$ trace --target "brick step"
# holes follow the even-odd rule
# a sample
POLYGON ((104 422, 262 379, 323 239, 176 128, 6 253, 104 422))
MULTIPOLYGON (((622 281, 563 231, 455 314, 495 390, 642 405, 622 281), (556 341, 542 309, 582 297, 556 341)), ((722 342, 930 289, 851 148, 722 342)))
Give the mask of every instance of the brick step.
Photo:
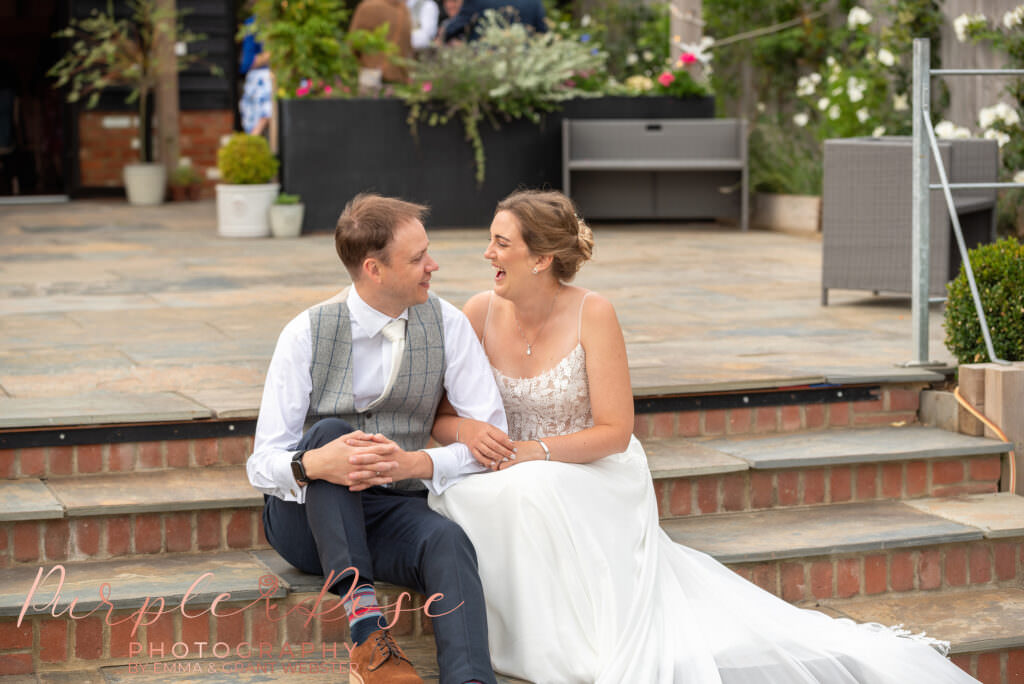
MULTIPOLYGON (((316 608, 324 578, 305 575, 291 568, 272 551, 242 551, 198 554, 164 554, 153 558, 63 563, 64 579, 54 565, 24 567, 6 570, 0 578, 0 676, 54 671, 79 671, 134 662, 248 655, 254 644, 269 644, 279 654, 286 643, 296 657, 328 654, 347 659, 348 626, 332 594, 316 608), (105 582, 110 587, 104 603, 100 593, 105 582), (19 626, 19 616, 28 601, 30 605, 19 626), (310 609, 328 614, 310 618, 310 609), (37 576, 41 581, 29 600, 37 576)), ((423 597, 380 582, 377 595, 395 623, 393 630, 398 636, 431 635, 429 618, 423 616, 423 597), (393 617, 396 604, 402 607, 397 618, 393 617)))
MULTIPOLYGON (((53 418, 51 409, 40 404, 30 412, 51 415, 51 426, 26 431, 18 417, 0 421, 0 444, 23 445, 0 448, 0 479, 45 478, 126 472, 242 465, 251 452, 258 394, 240 399, 235 391, 217 397, 217 403, 229 403, 232 408, 211 413, 177 397, 167 403, 167 397, 154 395, 136 396, 141 412, 104 414, 105 420, 126 422, 98 425, 95 406, 77 406, 71 415, 53 418)), ((660 388, 657 396, 638 394, 635 399, 646 406, 636 414, 634 432, 640 440, 678 436, 689 437, 798 432, 836 427, 853 427, 916 422, 921 391, 940 376, 926 372, 927 382, 915 373, 903 380, 888 376, 829 377, 828 399, 808 400, 799 388, 735 389, 724 383, 721 388, 747 404, 737 408, 703 408, 703 395, 670 395, 672 388, 660 388), (689 408, 661 410, 682 396, 689 408), (770 405, 761 405, 770 394, 770 405)))
POLYGON ((963 435, 935 428, 912 425, 900 427, 841 429, 757 437, 734 437, 709 440, 677 438, 644 440, 661 515, 665 518, 794 506, 997 492, 1003 455, 1012 447, 1002 441, 963 435))
POLYGON ((0 568, 44 562, 138 556, 148 554, 266 548, 262 527, 262 496, 250 486, 243 466, 228 467, 119 473, 78 478, 54 478, 44 483, 38 480, 17 480, 0 482, 0 568))
POLYGON ((905 596, 819 601, 814 607, 835 617, 846 617, 859 622, 876 622, 887 625, 903 625, 914 633, 924 632, 928 635, 951 642, 951 659, 961 668, 985 684, 1008 684, 1024 682, 1024 589, 1019 587, 969 588, 905 596))
POLYGON ((662 526, 674 541, 708 553, 766 590, 790 602, 938 590, 942 588, 1012 584, 1024 578, 1024 497, 1004 493, 972 496, 966 499, 930 499, 917 502, 870 502, 713 515, 663 521, 662 526))

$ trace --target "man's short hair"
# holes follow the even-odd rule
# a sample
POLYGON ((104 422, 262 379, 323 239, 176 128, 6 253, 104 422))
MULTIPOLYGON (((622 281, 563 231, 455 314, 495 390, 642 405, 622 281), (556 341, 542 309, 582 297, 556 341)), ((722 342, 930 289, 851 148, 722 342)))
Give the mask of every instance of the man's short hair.
POLYGON ((354 281, 358 278, 362 264, 366 258, 373 257, 387 263, 387 247, 391 241, 396 227, 411 220, 423 221, 429 210, 427 206, 370 193, 364 193, 356 196, 346 205, 337 222, 335 233, 335 241, 337 253, 354 281))

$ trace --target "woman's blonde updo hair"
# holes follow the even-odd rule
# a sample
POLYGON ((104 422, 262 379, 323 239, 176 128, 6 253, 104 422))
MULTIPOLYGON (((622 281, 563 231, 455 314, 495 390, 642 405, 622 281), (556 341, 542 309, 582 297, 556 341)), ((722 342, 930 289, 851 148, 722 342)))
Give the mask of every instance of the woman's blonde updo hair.
POLYGON ((518 191, 505 198, 497 205, 496 212, 509 211, 518 221, 524 242, 532 254, 543 256, 553 256, 552 273, 561 282, 571 281, 585 261, 591 258, 594 243, 591 229, 578 216, 573 202, 562 193, 554 191, 518 191))

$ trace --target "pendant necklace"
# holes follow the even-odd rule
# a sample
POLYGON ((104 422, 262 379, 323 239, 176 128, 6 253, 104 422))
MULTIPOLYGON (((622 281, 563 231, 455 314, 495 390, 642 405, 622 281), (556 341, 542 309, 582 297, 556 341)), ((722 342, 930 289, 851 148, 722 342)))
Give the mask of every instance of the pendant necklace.
MULTIPOLYGON (((551 306, 541 326, 538 330, 535 336, 534 343, 538 340, 552 313, 559 294, 563 286, 559 282, 559 287, 552 300, 551 306)), ((526 344, 526 356, 532 356, 532 343, 527 339, 519 322, 513 305, 513 315, 519 333, 521 337, 526 344)))

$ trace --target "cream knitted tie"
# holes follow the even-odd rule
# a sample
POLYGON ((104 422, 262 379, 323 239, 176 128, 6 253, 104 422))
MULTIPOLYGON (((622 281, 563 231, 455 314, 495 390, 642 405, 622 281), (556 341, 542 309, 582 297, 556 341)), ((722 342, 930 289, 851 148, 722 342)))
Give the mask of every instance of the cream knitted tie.
POLYGON ((401 364, 405 346, 405 335, 406 321, 402 319, 395 319, 386 324, 380 332, 391 344, 391 367, 387 382, 380 396, 364 409, 369 410, 375 407, 387 397, 395 384, 401 364))

